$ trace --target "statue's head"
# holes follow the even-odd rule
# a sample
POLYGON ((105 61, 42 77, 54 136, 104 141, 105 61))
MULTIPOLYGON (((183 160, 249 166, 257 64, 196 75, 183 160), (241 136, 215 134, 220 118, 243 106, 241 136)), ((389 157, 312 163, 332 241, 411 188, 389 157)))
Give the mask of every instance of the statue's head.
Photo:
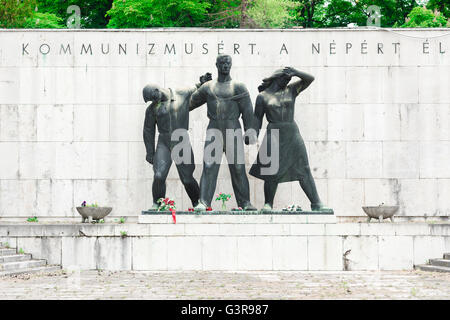
POLYGON ((161 89, 158 85, 154 84, 148 84, 150 85, 146 85, 143 90, 143 97, 145 102, 151 101, 153 102, 157 102, 161 101, 162 97, 162 93, 161 89))
POLYGON ((230 55, 226 55, 222 54, 220 55, 218 55, 216 61, 216 66, 218 70, 218 72, 223 74, 227 74, 230 72, 232 64, 232 59, 230 55))
POLYGON ((289 83, 291 80, 292 76, 289 75, 282 70, 284 69, 278 69, 269 77, 263 79, 263 83, 258 87, 259 92, 263 91, 269 87, 275 82, 277 83, 279 88, 282 89, 286 88, 286 87, 289 83))

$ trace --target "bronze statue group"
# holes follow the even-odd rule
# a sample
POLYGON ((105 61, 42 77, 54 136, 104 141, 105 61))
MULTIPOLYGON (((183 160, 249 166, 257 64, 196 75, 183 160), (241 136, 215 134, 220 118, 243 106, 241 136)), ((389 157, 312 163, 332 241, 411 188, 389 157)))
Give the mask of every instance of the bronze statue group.
POLYGON ((309 165, 306 148, 294 118, 295 101, 297 96, 313 82, 313 76, 290 67, 275 71, 270 77, 264 79, 259 87, 254 110, 247 88, 244 84, 232 79, 230 75, 232 60, 230 55, 218 55, 216 62, 218 77, 214 81, 209 73, 200 77, 200 83, 189 89, 166 89, 154 84, 147 85, 143 91, 144 102, 151 102, 146 111, 143 134, 147 154, 146 160, 153 165, 154 177, 152 188, 153 198, 152 210, 158 210, 157 200, 166 196, 166 180, 171 164, 175 162, 181 181, 192 202, 195 211, 204 211, 210 206, 216 187, 218 174, 223 153, 227 159, 234 192, 238 206, 247 211, 258 210, 250 202, 249 182, 246 173, 244 157, 244 144, 255 144, 260 131, 264 115, 269 123, 256 160, 249 173, 256 178, 264 180, 264 189, 265 203, 262 211, 271 211, 278 184, 283 182, 298 181, 311 203, 311 211, 328 211, 321 202, 309 165), (193 175, 195 167, 194 157, 187 133, 189 126, 189 112, 206 103, 209 121, 204 149, 203 170, 199 186, 193 175), (155 149, 155 139, 156 125, 159 133, 158 140, 155 149), (243 134, 239 119, 242 115, 245 134, 243 134), (300 78, 291 82, 292 77, 300 78))

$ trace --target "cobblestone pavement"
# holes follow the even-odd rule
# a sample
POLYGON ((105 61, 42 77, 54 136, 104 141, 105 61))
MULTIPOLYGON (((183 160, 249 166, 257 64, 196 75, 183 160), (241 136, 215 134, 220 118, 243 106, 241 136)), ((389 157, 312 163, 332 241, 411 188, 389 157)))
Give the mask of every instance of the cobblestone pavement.
POLYGON ((97 271, 84 271, 72 273, 65 271, 42 275, 22 275, 11 277, 0 277, 0 299, 450 299, 450 274, 417 271, 381 272, 358 272, 354 271, 340 272, 139 272, 127 271, 119 272, 97 271))

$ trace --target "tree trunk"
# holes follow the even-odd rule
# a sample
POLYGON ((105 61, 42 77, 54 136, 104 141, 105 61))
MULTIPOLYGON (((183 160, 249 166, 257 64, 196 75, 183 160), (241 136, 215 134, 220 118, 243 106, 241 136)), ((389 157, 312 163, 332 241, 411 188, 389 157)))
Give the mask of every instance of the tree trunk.
POLYGON ((249 0, 242 0, 241 3, 241 15, 240 28, 244 28, 248 27, 247 18, 247 14, 248 4, 249 0))

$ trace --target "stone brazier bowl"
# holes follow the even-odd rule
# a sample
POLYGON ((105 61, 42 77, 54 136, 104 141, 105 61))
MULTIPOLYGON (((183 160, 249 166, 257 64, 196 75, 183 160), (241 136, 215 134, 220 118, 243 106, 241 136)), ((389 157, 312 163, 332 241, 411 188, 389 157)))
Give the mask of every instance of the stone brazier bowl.
POLYGON ((76 208, 78 212, 82 217, 82 223, 86 222, 87 219, 88 223, 91 220, 99 221, 105 217, 112 211, 112 207, 76 207, 76 208))
POLYGON ((389 206, 382 205, 378 206, 369 206, 361 207, 368 216, 368 221, 369 223, 372 218, 374 219, 378 219, 381 223, 383 219, 387 219, 389 218, 393 223, 394 221, 394 217, 393 219, 394 214, 398 211, 399 207, 397 206, 389 206))

